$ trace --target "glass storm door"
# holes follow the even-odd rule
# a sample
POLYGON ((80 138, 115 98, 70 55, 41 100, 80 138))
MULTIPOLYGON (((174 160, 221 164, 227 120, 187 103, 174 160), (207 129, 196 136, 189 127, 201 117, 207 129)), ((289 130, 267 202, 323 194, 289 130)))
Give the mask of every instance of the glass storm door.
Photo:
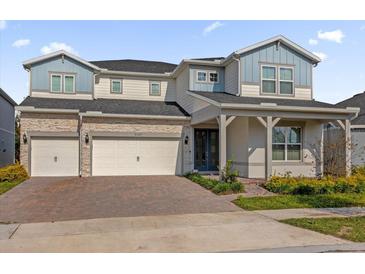
POLYGON ((194 152, 195 150, 194 161, 195 169, 202 171, 213 171, 219 169, 217 168, 219 161, 219 147, 218 130, 208 129, 195 129, 194 148, 195 146, 194 152))

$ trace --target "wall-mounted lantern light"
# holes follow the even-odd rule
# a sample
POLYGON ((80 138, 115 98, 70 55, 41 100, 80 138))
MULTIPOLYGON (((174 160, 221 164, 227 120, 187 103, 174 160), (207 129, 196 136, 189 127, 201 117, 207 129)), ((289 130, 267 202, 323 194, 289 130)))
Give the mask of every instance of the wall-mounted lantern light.
POLYGON ((27 135, 24 133, 22 137, 23 139, 23 143, 26 144, 27 142, 27 135))
POLYGON ((184 141, 184 142, 186 146, 189 142, 189 136, 186 135, 184 141))
POLYGON ((85 143, 88 144, 89 142, 89 136, 87 133, 85 136, 85 143))

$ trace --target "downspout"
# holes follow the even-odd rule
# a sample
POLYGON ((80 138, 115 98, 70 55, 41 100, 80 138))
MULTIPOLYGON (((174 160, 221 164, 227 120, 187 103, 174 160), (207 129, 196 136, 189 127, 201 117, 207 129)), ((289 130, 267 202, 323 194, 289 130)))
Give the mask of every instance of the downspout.
POLYGON ((78 129, 79 133, 79 177, 83 176, 82 175, 82 161, 83 163, 82 154, 82 130, 81 132, 82 124, 82 116, 79 112, 79 131, 78 129))
POLYGON ((240 70, 241 70, 240 62, 240 58, 233 57, 234 60, 237 61, 238 67, 238 89, 236 95, 237 96, 241 96, 241 84, 240 86, 241 80, 240 82, 241 78, 241 74, 240 70))

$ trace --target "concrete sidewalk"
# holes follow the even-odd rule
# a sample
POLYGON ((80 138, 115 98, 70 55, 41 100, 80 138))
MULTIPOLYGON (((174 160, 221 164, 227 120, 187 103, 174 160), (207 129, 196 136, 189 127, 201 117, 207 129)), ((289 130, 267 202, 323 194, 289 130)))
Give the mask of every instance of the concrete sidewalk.
POLYGON ((258 210, 254 212, 267 217, 277 220, 281 220, 295 218, 315 218, 338 217, 346 217, 365 216, 365 207, 348 207, 346 208, 307 208, 289 209, 267 210, 258 210))
POLYGON ((257 250, 279 248, 327 245, 347 244, 351 242, 330 236, 284 224, 253 212, 241 211, 235 212, 192 214, 160 216, 130 217, 68 221, 49 223, 40 223, 13 225, 1 225, 0 232, 0 252, 223 252, 257 250))

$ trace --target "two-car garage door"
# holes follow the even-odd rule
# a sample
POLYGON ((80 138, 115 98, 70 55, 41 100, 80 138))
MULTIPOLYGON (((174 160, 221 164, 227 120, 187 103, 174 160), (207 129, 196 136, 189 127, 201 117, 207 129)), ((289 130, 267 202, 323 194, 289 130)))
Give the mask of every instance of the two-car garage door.
POLYGON ((93 138, 92 151, 92 176, 124 175, 172 175, 180 173, 181 163, 179 157, 179 138, 99 138, 93 138))

